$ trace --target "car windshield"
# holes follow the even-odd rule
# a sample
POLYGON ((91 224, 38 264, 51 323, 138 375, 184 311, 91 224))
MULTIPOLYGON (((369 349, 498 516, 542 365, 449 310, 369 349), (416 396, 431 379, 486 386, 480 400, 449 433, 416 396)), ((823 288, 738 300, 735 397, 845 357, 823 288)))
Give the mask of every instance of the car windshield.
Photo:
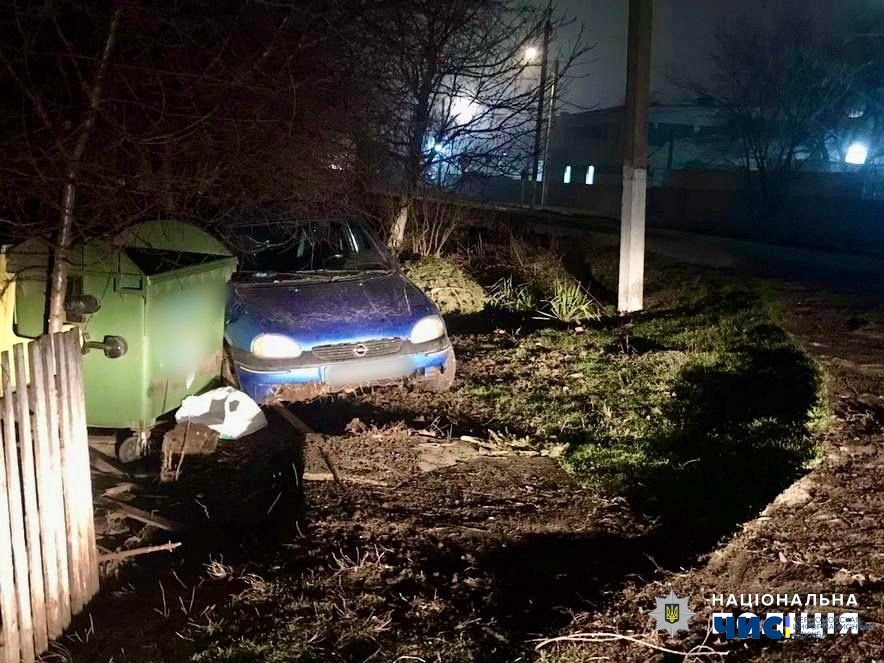
POLYGON ((306 221, 295 223, 278 223, 271 225, 249 226, 238 229, 231 240, 240 259, 240 279, 253 280, 287 278, 316 278, 339 277, 371 271, 388 271, 392 269, 391 262, 366 229, 358 223, 346 221, 306 221))

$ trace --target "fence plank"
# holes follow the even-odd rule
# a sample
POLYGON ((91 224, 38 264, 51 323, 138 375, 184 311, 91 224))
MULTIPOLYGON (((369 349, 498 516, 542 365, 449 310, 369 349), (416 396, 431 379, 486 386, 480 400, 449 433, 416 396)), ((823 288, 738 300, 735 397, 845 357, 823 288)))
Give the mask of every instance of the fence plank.
MULTIPOLYGON (((6 471, 6 464, 4 454, 0 453, 0 621, 2 621, 2 655, 5 663, 19 663, 20 639, 14 573, 14 567, 11 534, 11 516, 9 506, 6 471)), ((0 437, 0 446, 2 446, 2 437, 0 437)))
MULTIPOLYGON (((36 482, 39 506, 39 524, 42 547, 47 629, 49 639, 59 638, 63 630, 60 605, 61 587, 58 570, 57 539, 55 528, 60 519, 54 489, 53 470, 48 438, 46 381, 43 366, 43 348, 39 342, 31 342, 28 347, 31 380, 30 387, 31 397, 30 404, 33 415, 32 433, 36 482)), ((16 391, 22 391, 20 387, 16 391)))
POLYGON ((59 582, 58 586, 59 592, 58 596, 60 627, 62 632, 71 623, 70 586, 67 549, 67 521, 63 496, 63 471, 61 461, 59 430, 59 412, 55 376, 56 372, 54 352, 51 337, 47 335, 37 341, 40 345, 45 395, 46 424, 48 429, 48 435, 46 439, 49 454, 51 493, 53 504, 52 529, 55 538, 56 568, 59 582))
POLYGON ((13 374, 9 352, 3 352, 0 356, 0 371, 3 387, 2 409, 3 425, 3 454, 5 458, 6 484, 10 509, 11 533, 11 544, 13 556, 19 633, 21 658, 26 663, 32 663, 35 658, 34 632, 29 581, 29 567, 25 536, 24 520, 22 511, 23 503, 21 488, 15 420, 14 399, 12 389, 13 374))
POLYGON ((31 427, 30 402, 27 385, 24 348, 22 344, 17 344, 13 348, 16 382, 16 388, 14 392, 20 447, 25 529, 28 555, 30 585, 35 647, 36 651, 42 653, 48 648, 47 617, 44 584, 42 550, 40 540, 40 519, 38 507, 34 449, 31 427))
POLYGON ((68 346, 63 333, 57 333, 52 336, 56 369, 56 380, 58 400, 63 489, 67 527, 67 547, 70 585, 71 613, 78 615, 88 597, 81 571, 79 514, 82 509, 92 507, 79 503, 76 486, 78 481, 82 479, 77 471, 76 449, 72 439, 73 431, 71 419, 71 391, 69 382, 68 359, 68 346))
POLYGON ((77 465, 78 476, 88 478, 77 483, 81 491, 80 504, 89 506, 81 511, 79 525, 81 529, 80 541, 82 548, 81 558, 84 562, 83 572, 85 576, 89 598, 96 594, 99 588, 98 555, 95 543, 94 520, 92 507, 93 501, 89 455, 88 435, 86 425, 85 401, 83 384, 82 359, 79 330, 75 329, 67 333, 69 346, 68 361, 69 381, 72 398, 72 417, 73 431, 72 442, 75 446, 78 460, 77 465))

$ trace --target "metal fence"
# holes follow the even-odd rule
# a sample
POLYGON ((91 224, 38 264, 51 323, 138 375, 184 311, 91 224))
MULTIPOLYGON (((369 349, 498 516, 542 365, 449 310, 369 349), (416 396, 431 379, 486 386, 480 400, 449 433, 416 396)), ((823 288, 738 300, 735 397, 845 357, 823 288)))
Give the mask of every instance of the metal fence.
POLYGON ((3 391, 0 397, 0 542, 0 619, 2 623, 1 662, 30 662, 48 649, 50 640, 57 638, 98 590, 98 565, 92 506, 92 495, 82 376, 82 360, 77 330, 42 337, 26 346, 21 344, 0 355, 0 377, 3 391))

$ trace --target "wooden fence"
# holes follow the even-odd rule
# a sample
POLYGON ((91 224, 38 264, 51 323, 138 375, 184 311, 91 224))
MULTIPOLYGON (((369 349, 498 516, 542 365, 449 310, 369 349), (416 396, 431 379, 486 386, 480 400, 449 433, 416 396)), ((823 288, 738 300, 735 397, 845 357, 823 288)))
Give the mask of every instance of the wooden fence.
POLYGON ((0 376, 3 394, 0 398, 0 552, 0 619, 2 623, 2 646, 0 660, 6 663, 30 662, 49 648, 49 642, 60 635, 98 590, 98 568, 92 505, 92 494, 85 415, 80 344, 77 330, 50 335, 0 354, 0 376))

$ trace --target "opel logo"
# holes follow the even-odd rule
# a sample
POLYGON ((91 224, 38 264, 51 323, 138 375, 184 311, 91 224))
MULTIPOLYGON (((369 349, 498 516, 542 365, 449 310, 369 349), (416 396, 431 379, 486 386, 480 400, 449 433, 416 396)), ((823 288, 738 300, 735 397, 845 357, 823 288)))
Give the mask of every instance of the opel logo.
POLYGON ((360 343, 353 347, 353 354, 357 357, 363 357, 368 353, 368 348, 364 344, 360 343))

